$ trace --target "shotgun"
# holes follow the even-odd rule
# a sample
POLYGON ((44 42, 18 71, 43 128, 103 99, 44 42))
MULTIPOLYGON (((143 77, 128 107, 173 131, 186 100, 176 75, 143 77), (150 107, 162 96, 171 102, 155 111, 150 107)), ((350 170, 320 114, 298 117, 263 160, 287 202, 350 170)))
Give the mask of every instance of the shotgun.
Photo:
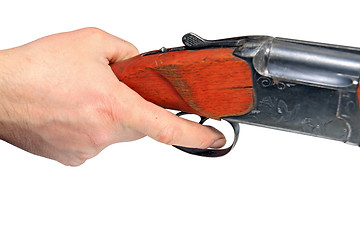
POLYGON ((147 52, 130 59, 110 65, 119 80, 140 94, 143 98, 165 108, 181 111, 178 116, 189 113, 201 116, 201 125, 209 118, 228 121, 234 129, 235 136, 233 144, 225 149, 200 149, 176 147, 191 154, 210 157, 224 156, 235 146, 239 133, 239 123, 251 124, 331 139, 357 145, 360 145, 360 108, 359 104, 360 92, 358 87, 360 75, 360 48, 351 47, 264 36, 248 36, 216 40, 206 40, 193 33, 188 33, 182 37, 184 46, 147 52))

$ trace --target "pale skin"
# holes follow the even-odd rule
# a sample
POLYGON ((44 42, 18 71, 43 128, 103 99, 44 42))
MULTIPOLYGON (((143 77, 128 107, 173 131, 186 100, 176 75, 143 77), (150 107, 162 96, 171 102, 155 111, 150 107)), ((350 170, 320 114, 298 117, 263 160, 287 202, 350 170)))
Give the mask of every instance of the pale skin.
POLYGON ((165 144, 199 148, 219 148, 225 144, 225 138, 220 132, 211 127, 201 125, 178 117, 168 111, 145 100, 135 92, 119 81, 110 68, 110 64, 127 59, 139 54, 138 50, 130 43, 96 28, 87 28, 48 36, 19 47, 0 51, 0 139, 8 142, 33 154, 56 160, 64 165, 78 166, 99 153, 105 148, 113 143, 131 141, 147 136, 165 144))

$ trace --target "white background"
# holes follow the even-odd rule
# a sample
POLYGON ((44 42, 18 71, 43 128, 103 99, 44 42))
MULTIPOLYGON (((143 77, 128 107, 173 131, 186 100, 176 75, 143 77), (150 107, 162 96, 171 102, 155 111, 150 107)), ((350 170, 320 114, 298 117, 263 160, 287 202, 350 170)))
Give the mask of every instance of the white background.
MULTIPOLYGON (((256 127, 242 125, 238 146, 227 156, 217 159, 207 159, 191 156, 147 138, 135 142, 112 145, 95 158, 76 168, 66 167, 54 161, 29 154, 4 142, 0 142, 0 239, 157 239, 346 239, 360 239, 360 149, 338 142, 256 127)), ((0 49, 18 46, 46 35, 90 26, 97 27, 130 41, 142 52, 167 47, 181 46, 181 36, 189 31, 209 39, 214 39, 256 34, 276 36, 360 47, 359 20, 359 8, 355 1, 282 1, 159 1, 132 0, 126 1, 1 1, 0 24, 1 28, 0 49)))

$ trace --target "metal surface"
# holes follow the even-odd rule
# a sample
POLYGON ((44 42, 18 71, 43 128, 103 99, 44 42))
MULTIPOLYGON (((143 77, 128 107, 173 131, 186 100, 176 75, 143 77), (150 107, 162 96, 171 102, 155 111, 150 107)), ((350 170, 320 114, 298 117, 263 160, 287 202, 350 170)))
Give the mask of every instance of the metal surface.
MULTIPOLYGON (((183 37, 184 49, 197 49, 223 47, 234 47, 234 55, 247 61, 252 70, 254 91, 254 109, 245 115, 222 118, 233 123, 245 123, 331 139, 358 145, 360 144, 360 111, 357 93, 360 75, 360 49, 342 46, 263 36, 250 36, 217 40, 213 41, 206 40, 190 32, 183 37)), ((187 152, 198 155, 207 156, 207 154, 202 154, 205 150, 192 150, 187 152)), ((222 156, 231 150, 233 146, 220 154, 214 154, 214 156, 222 156)), ((174 48, 169 51, 179 50, 181 48, 174 48)))
POLYGON ((253 64, 256 71, 261 75, 273 78, 282 79, 289 81, 330 88, 352 88, 356 85, 359 78, 360 68, 360 53, 359 49, 344 47, 327 45, 323 45, 286 39, 274 38, 265 42, 261 50, 257 52, 253 59, 253 64))
POLYGON ((253 76, 255 100, 254 109, 246 115, 226 118, 227 120, 272 128, 336 140, 358 145, 360 144, 360 109, 356 92, 360 76, 360 49, 356 48, 294 40, 267 37, 257 42, 254 48, 254 43, 244 42, 234 51, 234 55, 246 60, 253 69, 253 76))
POLYGON ((358 144, 360 140, 358 134, 360 131, 357 119, 359 119, 359 112, 355 105, 356 97, 336 90, 296 84, 290 84, 286 82, 281 82, 277 84, 268 79, 260 78, 256 83, 255 89, 257 98, 256 107, 249 113, 245 115, 225 118, 225 120, 267 127, 294 132, 346 142, 358 144))

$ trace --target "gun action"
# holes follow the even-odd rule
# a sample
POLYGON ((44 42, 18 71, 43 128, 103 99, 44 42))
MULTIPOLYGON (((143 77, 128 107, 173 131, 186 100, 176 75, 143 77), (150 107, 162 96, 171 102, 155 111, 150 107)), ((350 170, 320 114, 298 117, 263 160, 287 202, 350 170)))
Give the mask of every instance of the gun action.
POLYGON ((235 145, 239 134, 239 123, 243 123, 299 133, 336 140, 356 145, 360 145, 360 110, 359 101, 360 91, 358 87, 360 75, 360 49, 357 48, 264 36, 249 36, 217 40, 206 40, 190 32, 183 37, 184 46, 148 52, 127 60, 110 65, 119 80, 140 94, 143 98, 165 108, 182 111, 179 116, 187 113, 202 116, 201 125, 209 118, 228 121, 234 129, 235 137, 233 144, 226 149, 198 149, 179 147, 178 148, 189 153, 209 157, 225 156, 235 145))

